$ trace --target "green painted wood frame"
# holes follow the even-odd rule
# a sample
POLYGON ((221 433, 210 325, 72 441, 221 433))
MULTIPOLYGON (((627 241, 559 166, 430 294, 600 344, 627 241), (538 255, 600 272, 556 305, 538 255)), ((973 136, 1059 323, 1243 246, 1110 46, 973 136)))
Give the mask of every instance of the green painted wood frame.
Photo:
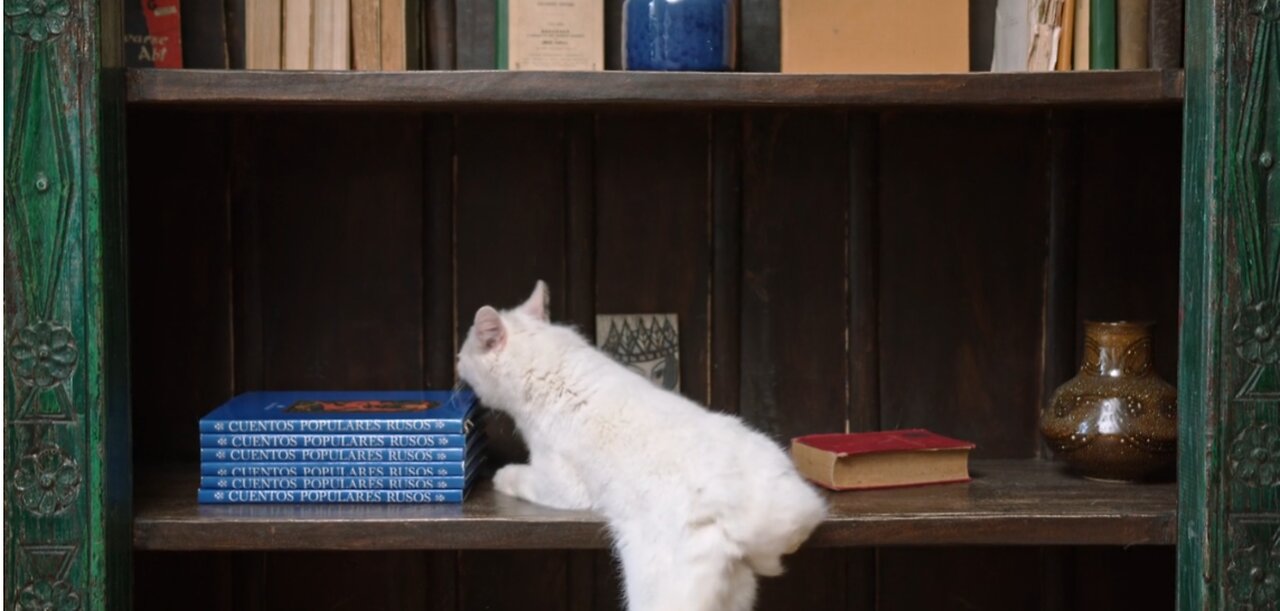
POLYGON ((4 57, 4 325, 4 436, 4 609, 129 609, 131 566, 131 486, 123 203, 123 72, 120 65, 120 2, 84 0, 5 0, 4 57))
POLYGON ((1187 0, 1187 18, 1183 188, 1182 318, 1180 400, 1179 609, 1280 609, 1280 167, 1280 0, 1227 0, 1215 2, 1187 0))

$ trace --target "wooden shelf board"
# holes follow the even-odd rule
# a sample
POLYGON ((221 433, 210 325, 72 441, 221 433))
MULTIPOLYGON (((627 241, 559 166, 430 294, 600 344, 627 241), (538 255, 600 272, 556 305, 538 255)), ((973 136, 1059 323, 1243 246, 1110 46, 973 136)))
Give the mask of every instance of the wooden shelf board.
POLYGON ((129 69, 127 73, 127 99, 132 106, 178 106, 232 109, 274 107, 452 109, 537 108, 735 108, 768 107, 1033 106, 1165 105, 1183 101, 1183 71, 1171 70, 883 75, 810 75, 759 73, 550 72, 481 71, 354 72, 129 69))
MULTIPOLYGON (((600 548, 608 545, 603 523, 594 513, 551 510, 495 493, 487 481, 480 485, 463 505, 200 505, 195 502, 197 467, 142 472, 135 501, 134 546, 146 550, 301 550, 448 549, 557 549, 600 548)), ((1173 545, 1177 486, 1170 484, 1122 485, 1087 481, 1063 473, 1058 464, 1031 460, 973 461, 971 483, 830 494, 831 514, 806 545, 813 546, 940 545, 1173 545)))

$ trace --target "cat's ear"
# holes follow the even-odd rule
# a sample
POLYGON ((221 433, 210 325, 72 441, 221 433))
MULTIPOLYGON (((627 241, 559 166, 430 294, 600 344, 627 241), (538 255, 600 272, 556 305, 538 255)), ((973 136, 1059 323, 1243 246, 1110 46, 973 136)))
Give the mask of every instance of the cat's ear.
POLYGON ((538 279, 530 296, 525 303, 520 306, 521 310, 530 316, 543 321, 549 321, 550 303, 550 295, 548 285, 543 281, 538 279))
POLYGON ((489 306, 483 306, 476 313, 473 326, 473 331, 485 352, 499 350, 506 345, 507 334, 506 328, 497 310, 489 306))

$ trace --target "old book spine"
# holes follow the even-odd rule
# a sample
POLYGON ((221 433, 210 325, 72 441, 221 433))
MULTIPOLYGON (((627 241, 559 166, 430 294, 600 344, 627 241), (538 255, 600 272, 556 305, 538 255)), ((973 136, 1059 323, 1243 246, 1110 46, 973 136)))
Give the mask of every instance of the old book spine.
POLYGON ((1182 66, 1183 28, 1183 0, 1151 0, 1151 8, 1149 40, 1149 67, 1160 69, 1174 69, 1182 66))
POLYGON ((455 67, 460 70, 482 70, 493 69, 497 66, 496 55, 497 7, 495 1, 467 1, 459 0, 454 3, 455 31, 455 67))
POLYGON ((1148 67, 1149 48, 1148 43, 1150 8, 1149 0, 1118 0, 1117 11, 1117 28, 1118 68, 1127 70, 1144 69, 1148 67))
POLYGON ((226 46, 228 61, 228 69, 246 69, 246 0, 226 0, 224 7, 224 21, 226 25, 226 46))
POLYGON ((407 433, 385 434, 214 434, 201 433, 200 438, 201 447, 207 449, 268 448, 295 449, 322 448, 434 448, 464 447, 468 444, 467 436, 460 434, 417 434, 407 433))
POLYGON ((1076 8, 1076 0, 1066 0, 1063 6, 1061 20, 1062 28, 1058 47, 1056 70, 1061 71, 1069 71, 1073 69, 1073 57, 1074 31, 1076 8))
POLYGON ((350 0, 315 0, 313 7, 312 68, 318 70, 347 70, 350 66, 350 0))
POLYGON ((325 448, 303 449, 212 448, 200 448, 200 462, 260 462, 283 463, 318 462, 451 462, 465 460, 468 449, 463 447, 447 448, 325 448))
POLYGON ((229 65, 227 40, 227 24, 222 0, 183 0, 181 25, 183 46, 183 67, 203 69, 226 69, 229 65))
POLYGON ((1073 70, 1088 70, 1090 66, 1090 15, 1091 0, 1077 0, 1074 24, 1073 59, 1073 70))
POLYGON ((446 503, 461 503, 466 493, 462 490, 213 490, 199 489, 198 494, 198 502, 202 504, 243 503, 446 503))
POLYGON ((497 0, 496 31, 496 68, 500 70, 504 70, 509 68, 509 45, 510 25, 509 0, 497 0))
POLYGON ((350 0, 350 16, 352 48, 352 69, 357 70, 383 70, 380 18, 380 0, 350 0))
POLYGON ((1091 4, 1090 13, 1090 69, 1115 69, 1117 65, 1116 56, 1116 0, 1090 0, 1091 4))
POLYGON ((301 462, 297 463, 247 462, 202 462, 200 468, 201 476, 241 477, 457 477, 464 475, 467 470, 480 463, 481 459, 475 458, 465 461, 405 463, 391 462, 301 462))
POLYGON ((200 488, 207 490, 223 489, 228 490, 430 490, 460 490, 466 487, 467 477, 412 477, 408 478, 376 477, 242 477, 202 476, 200 480, 200 488))
POLYGON ((283 52, 282 65, 283 69, 300 70, 306 70, 311 68, 312 21, 313 17, 311 0, 284 0, 283 13, 283 52))
MULTIPOLYGON (((408 41, 409 25, 412 21, 412 16, 406 12, 406 0, 381 0, 379 7, 379 16, 381 69, 388 71, 402 71, 410 68, 410 54, 408 41)), ((409 3, 416 6, 419 2, 414 1, 409 3)))
POLYGON ((279 69, 281 65, 281 41, 282 9, 281 0, 245 0, 246 6, 245 22, 246 56, 246 68, 251 69, 279 69))

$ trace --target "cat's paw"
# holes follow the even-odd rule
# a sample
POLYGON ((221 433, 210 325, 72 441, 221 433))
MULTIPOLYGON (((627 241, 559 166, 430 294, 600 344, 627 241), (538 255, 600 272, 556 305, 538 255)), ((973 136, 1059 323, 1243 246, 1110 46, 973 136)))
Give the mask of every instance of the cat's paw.
POLYGON ((530 467, 524 464, 511 464, 500 468, 495 474, 493 480, 495 489, 499 492, 514 497, 525 498, 521 491, 522 482, 526 479, 527 473, 530 467))

